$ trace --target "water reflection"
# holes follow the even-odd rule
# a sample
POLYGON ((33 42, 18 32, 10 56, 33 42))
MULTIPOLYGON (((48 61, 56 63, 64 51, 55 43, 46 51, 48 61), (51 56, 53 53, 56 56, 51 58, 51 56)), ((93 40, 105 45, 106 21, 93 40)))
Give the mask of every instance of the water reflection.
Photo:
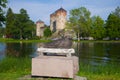
POLYGON ((31 43, 6 43, 6 50, 5 48, 6 52, 6 56, 10 56, 19 57, 24 57, 29 56, 29 55, 34 53, 35 51, 35 44, 31 43))
POLYGON ((107 64, 109 62, 115 62, 120 63, 120 53, 119 51, 120 47, 120 43, 96 43, 92 42, 88 43, 81 43, 83 42, 79 43, 74 42, 74 46, 72 47, 74 47, 76 51, 76 55, 80 57, 79 58, 80 62, 87 64, 97 65, 100 64, 107 64))
MULTIPOLYGON (((87 64, 97 65, 102 64, 107 64, 109 62, 113 62, 120 63, 120 53, 119 51, 120 47, 120 43, 96 43, 92 42, 86 43, 79 42, 81 43, 73 42, 73 48, 75 49, 76 53, 75 55, 78 56, 80 61, 78 62, 82 63, 80 62, 87 64)), ((22 57, 30 56, 31 57, 37 56, 37 54, 36 50, 39 46, 40 48, 42 44, 40 43, 0 43, 0 59, 4 58, 6 56, 22 57)))
POLYGON ((0 43, 0 60, 5 57, 5 50, 6 44, 4 43, 0 43))

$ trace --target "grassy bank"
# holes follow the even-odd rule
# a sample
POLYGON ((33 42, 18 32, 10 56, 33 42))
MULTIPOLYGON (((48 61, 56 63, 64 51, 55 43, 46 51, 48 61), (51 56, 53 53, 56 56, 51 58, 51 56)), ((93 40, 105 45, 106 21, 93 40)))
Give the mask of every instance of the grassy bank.
MULTIPOLYGON (((41 39, 27 40, 21 40, 13 39, 9 39, 5 38, 7 39, 1 38, 0 37, 0 42, 14 43, 20 43, 21 42, 26 43, 39 42, 50 42, 52 41, 47 39, 43 38, 45 39, 41 39)), ((111 42, 113 43, 114 42, 120 42, 120 40, 84 40, 76 41, 78 40, 74 40, 72 41, 79 42, 86 42, 87 43, 92 42, 96 43, 94 42, 100 42, 98 43, 102 42, 100 43, 106 42, 104 43, 109 42, 107 43, 111 42)))
POLYGON ((79 42, 83 42, 87 43, 91 42, 98 43, 114 43, 112 42, 118 43, 119 42, 120 44, 120 40, 84 40, 76 41, 78 40, 74 40, 72 41, 79 42))
POLYGON ((120 80, 120 64, 114 63, 110 63, 106 65, 100 65, 94 66, 87 64, 85 64, 81 63, 80 66, 80 71, 78 73, 79 76, 83 76, 87 77, 88 80, 120 80))
MULTIPOLYGON (((31 58, 28 57, 24 58, 20 58, 8 57, 0 61, 0 80, 19 80, 20 79, 21 80, 23 76, 24 77, 26 75, 31 75, 31 58)), ((62 79, 56 78, 45 78, 48 80, 60 80, 62 79)), ((71 79, 64 79, 67 80, 73 80, 71 79)), ((32 80, 37 80, 33 78, 34 79, 29 79, 32 80)), ((30 80, 28 79, 23 79, 26 80, 30 80)))
POLYGON ((22 40, 10 39, 6 39, 0 38, 0 42, 15 43, 20 43, 21 42, 26 43, 39 42, 50 42, 52 40, 46 40, 48 39, 44 40, 40 39, 42 40, 22 40))
POLYGON ((0 61, 0 80, 14 80, 22 76, 29 74, 31 74, 31 59, 27 57, 25 58, 18 58, 8 57, 0 61))
MULTIPOLYGON (((26 75, 30 75, 31 73, 31 59, 27 57, 25 58, 18 58, 8 57, 0 61, 0 80, 16 80, 21 77, 26 75)), ((120 80, 120 64, 112 63, 108 64, 103 66, 104 65, 91 66, 93 65, 85 64, 81 63, 80 66, 80 71, 78 73, 79 76, 82 76, 87 77, 88 80, 120 80)), ((49 78, 51 79, 47 79, 50 80, 61 80, 59 79, 49 78)))

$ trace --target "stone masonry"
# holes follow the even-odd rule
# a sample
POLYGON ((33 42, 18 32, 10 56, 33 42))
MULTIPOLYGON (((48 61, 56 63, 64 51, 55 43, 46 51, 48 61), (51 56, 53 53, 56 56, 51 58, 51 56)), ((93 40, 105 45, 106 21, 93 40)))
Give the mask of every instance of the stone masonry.
POLYGON ((44 28, 44 22, 40 20, 36 22, 36 36, 42 37, 44 34, 43 34, 45 26, 44 28))
POLYGON ((67 11, 65 9, 61 8, 55 11, 55 12, 50 15, 50 28, 52 32, 57 32, 65 28, 65 24, 67 20, 67 11))
MULTIPOLYGON (((52 32, 58 32, 64 29, 65 28, 65 24, 67 21, 67 11, 65 9, 61 8, 57 10, 53 13, 51 14, 50 15, 50 28, 52 32)), ((42 37, 44 35, 43 31, 44 33, 45 26, 43 21, 39 20, 36 22, 36 36, 42 37)))

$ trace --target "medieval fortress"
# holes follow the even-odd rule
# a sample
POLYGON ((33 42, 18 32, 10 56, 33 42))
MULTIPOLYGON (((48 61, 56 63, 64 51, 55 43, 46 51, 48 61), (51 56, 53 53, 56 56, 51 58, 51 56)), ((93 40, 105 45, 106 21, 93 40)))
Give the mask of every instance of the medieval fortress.
MULTIPOLYGON (((50 28, 52 32, 58 32, 64 29, 65 28, 65 24, 67 21, 67 11, 65 9, 61 8, 57 10, 53 13, 51 14, 50 15, 50 28)), ((43 21, 40 20, 36 22, 36 36, 42 37, 44 34, 45 25, 43 21)))

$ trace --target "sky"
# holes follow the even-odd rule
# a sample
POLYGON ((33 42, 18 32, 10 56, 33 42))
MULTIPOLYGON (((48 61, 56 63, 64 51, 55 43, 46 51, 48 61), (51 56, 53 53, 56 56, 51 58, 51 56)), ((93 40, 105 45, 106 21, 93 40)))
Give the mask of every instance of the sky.
POLYGON ((15 13, 19 13, 19 11, 21 8, 25 8, 23 9, 27 10, 27 12, 31 20, 33 20, 35 22, 39 20, 41 20, 45 22, 45 24, 49 25, 50 23, 50 14, 51 14, 57 10, 58 9, 62 7, 66 10, 67 10, 67 14, 68 14, 67 16, 69 17, 69 11, 76 8, 83 7, 87 8, 87 11, 88 9, 91 13, 91 17, 95 15, 95 16, 99 16, 104 20, 106 20, 109 14, 116 9, 118 5, 120 8, 120 0, 8 0, 8 7, 12 8, 13 12, 15 13))

